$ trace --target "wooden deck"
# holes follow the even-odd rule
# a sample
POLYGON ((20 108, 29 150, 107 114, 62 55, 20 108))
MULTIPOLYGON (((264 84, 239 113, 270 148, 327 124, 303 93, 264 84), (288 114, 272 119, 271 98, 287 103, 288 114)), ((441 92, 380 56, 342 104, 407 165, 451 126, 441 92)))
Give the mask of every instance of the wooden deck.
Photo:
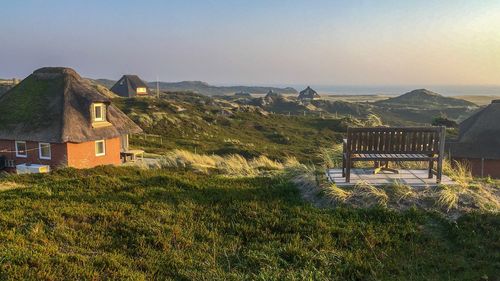
MULTIPOLYGON (((331 169, 327 170, 327 178, 338 186, 354 186, 359 183, 363 182, 375 186, 389 185, 397 182, 414 187, 429 187, 436 186, 436 179, 435 175, 432 179, 428 178, 428 170, 416 170, 400 169, 398 174, 386 171, 382 171, 376 174, 373 174, 373 169, 351 169, 351 183, 346 183, 345 179, 342 175, 342 170, 340 169, 331 169)), ((448 177, 444 175, 443 176, 441 184, 446 185, 452 185, 455 183, 448 177)))

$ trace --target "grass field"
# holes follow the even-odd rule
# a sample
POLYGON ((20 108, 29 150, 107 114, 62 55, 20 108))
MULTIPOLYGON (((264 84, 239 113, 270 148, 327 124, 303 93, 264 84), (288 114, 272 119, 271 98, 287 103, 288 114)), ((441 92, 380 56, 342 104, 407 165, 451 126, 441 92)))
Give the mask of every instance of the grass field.
POLYGON ((342 140, 341 131, 346 129, 341 119, 325 118, 310 115, 306 116, 289 116, 277 114, 262 115, 254 112, 237 112, 229 116, 220 113, 222 106, 211 106, 209 100, 205 101, 197 99, 190 101, 188 96, 179 101, 171 100, 135 99, 118 99, 114 102, 119 106, 148 133, 163 136, 163 142, 132 139, 132 144, 144 149, 148 152, 162 154, 173 149, 180 148, 193 152, 223 155, 236 153, 248 158, 262 155, 266 155, 274 159, 283 159, 289 156, 294 156, 303 161, 317 161, 317 147, 330 147, 342 140), (176 112, 176 107, 182 107, 184 111, 176 112))
POLYGON ((404 280, 496 280, 500 271, 500 218, 496 215, 466 214, 455 222, 448 221, 435 214, 416 211, 397 213, 382 209, 318 209, 302 201, 297 189, 281 176, 268 177, 234 178, 195 174, 187 171, 143 170, 132 168, 101 167, 93 170, 60 170, 49 175, 11 176, 0 180, 0 277, 3 280, 124 280, 163 280, 167 279, 184 280, 404 280))

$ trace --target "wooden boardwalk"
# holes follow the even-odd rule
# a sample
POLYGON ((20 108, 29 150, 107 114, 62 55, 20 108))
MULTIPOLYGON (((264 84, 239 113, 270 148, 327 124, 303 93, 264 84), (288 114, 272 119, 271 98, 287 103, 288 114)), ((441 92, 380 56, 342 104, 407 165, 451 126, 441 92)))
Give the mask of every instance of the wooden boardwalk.
MULTIPOLYGON (((351 183, 346 183, 345 179, 342 175, 342 169, 328 169, 326 174, 330 182, 334 183, 338 186, 342 186, 346 187, 350 186, 354 186, 359 183, 366 183, 375 186, 381 186, 393 184, 397 182, 414 187, 429 187, 436 186, 436 179, 435 175, 432 179, 428 178, 428 170, 418 170, 400 169, 398 174, 386 171, 382 171, 377 174, 373 174, 373 169, 351 169, 351 183)), ((444 185, 452 185, 455 183, 448 177, 443 174, 442 183, 444 185)))

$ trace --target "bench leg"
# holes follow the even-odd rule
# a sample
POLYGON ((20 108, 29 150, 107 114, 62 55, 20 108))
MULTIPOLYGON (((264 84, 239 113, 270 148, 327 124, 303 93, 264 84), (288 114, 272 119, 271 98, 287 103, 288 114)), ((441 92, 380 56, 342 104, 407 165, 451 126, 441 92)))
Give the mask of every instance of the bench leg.
POLYGON ((429 161, 428 172, 428 177, 429 179, 433 178, 433 169, 434 161, 429 161))
POLYGON ((437 182, 438 184, 441 183, 442 177, 442 171, 443 161, 441 158, 438 160, 437 167, 437 182))
POLYGON ((342 157, 342 177, 345 177, 346 163, 345 154, 343 154, 342 157))
POLYGON ((345 177, 346 179, 346 183, 349 183, 350 181, 351 164, 351 161, 349 157, 347 157, 346 160, 346 173, 345 177))

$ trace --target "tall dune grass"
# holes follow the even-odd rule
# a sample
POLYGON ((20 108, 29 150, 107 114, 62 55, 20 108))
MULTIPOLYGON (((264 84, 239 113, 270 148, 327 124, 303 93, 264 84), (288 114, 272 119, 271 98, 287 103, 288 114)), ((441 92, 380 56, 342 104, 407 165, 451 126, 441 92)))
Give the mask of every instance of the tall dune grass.
POLYGON ((240 155, 236 154, 232 154, 224 156, 215 155, 199 154, 194 153, 184 150, 176 149, 168 153, 160 159, 160 166, 164 168, 181 168, 193 170, 204 174, 217 173, 229 176, 256 176, 279 171, 284 171, 287 167, 289 168, 301 165, 295 158, 291 157, 287 158, 283 163, 275 160, 270 159, 264 155, 248 160, 240 155))

